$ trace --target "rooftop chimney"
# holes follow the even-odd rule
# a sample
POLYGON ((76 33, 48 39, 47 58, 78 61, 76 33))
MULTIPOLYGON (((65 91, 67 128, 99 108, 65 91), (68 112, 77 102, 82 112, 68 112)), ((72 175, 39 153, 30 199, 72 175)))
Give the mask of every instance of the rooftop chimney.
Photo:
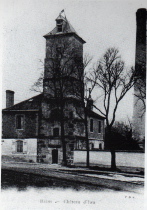
POLYGON ((14 105, 14 91, 8 90, 6 90, 6 108, 8 108, 14 105))
POLYGON ((93 109, 93 101, 91 97, 91 88, 89 88, 89 96, 87 100, 87 108, 92 111, 93 109))

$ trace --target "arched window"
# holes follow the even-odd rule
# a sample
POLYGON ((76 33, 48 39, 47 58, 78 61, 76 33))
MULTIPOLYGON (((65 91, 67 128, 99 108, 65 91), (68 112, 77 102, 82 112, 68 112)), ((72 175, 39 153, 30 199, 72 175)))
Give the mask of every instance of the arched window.
POLYGON ((15 143, 17 143, 17 152, 23 152, 23 141, 19 140, 15 143))

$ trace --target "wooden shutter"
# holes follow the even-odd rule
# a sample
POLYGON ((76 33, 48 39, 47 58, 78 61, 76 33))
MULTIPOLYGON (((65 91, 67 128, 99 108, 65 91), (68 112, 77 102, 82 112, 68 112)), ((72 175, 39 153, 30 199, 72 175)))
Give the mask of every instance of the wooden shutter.
POLYGON ((16 140, 12 140, 12 153, 15 153, 16 151, 16 140))
POLYGON ((29 143, 25 140, 23 143, 23 152, 26 153, 27 153, 27 145, 28 147, 27 143, 29 143))

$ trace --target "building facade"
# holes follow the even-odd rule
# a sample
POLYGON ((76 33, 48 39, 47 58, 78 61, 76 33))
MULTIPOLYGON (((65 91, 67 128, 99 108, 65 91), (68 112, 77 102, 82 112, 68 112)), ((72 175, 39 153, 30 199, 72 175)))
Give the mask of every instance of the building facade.
POLYGON ((46 51, 43 86, 43 93, 13 106, 14 98, 14 91, 6 91, 6 97, 7 105, 3 112, 3 127, 2 154, 7 155, 20 156, 26 160, 50 163, 62 163, 65 154, 68 164, 73 164, 73 158, 74 150, 86 150, 86 143, 87 139, 85 136, 86 131, 85 126, 85 121, 87 122, 89 145, 89 149, 104 149, 104 117, 99 115, 92 110, 92 106, 87 106, 93 101, 89 97, 86 108, 84 100, 83 61, 83 45, 85 42, 76 32, 67 19, 60 14, 56 20, 56 27, 50 32, 43 37, 46 39, 46 51), (87 118, 85 118, 85 110, 87 114, 87 118))

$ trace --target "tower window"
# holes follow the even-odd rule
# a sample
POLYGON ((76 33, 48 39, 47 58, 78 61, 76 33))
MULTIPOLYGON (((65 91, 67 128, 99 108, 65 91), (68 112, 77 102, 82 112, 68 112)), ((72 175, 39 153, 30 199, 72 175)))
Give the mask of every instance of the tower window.
POLYGON ((58 56, 58 58, 60 54, 61 56, 62 48, 61 47, 57 47, 56 50, 58 56))
POLYGON ((24 115, 17 115, 16 118, 16 129, 23 129, 24 127, 24 115))
POLYGON ((93 119, 90 119, 90 132, 93 132, 93 119))
POLYGON ((23 141, 19 140, 17 142, 17 152, 23 152, 23 141))
POLYGON ((62 32, 63 20, 57 20, 57 30, 58 32, 62 32))
POLYGON ((59 88, 57 88, 56 91, 56 98, 60 98, 61 93, 59 88))
POLYGON ((101 133, 101 121, 98 121, 98 133, 101 133))
POLYGON ((59 135, 59 128, 53 128, 53 135, 54 137, 58 137, 59 135))
POLYGON ((58 32, 62 32, 62 25, 57 25, 58 32))

